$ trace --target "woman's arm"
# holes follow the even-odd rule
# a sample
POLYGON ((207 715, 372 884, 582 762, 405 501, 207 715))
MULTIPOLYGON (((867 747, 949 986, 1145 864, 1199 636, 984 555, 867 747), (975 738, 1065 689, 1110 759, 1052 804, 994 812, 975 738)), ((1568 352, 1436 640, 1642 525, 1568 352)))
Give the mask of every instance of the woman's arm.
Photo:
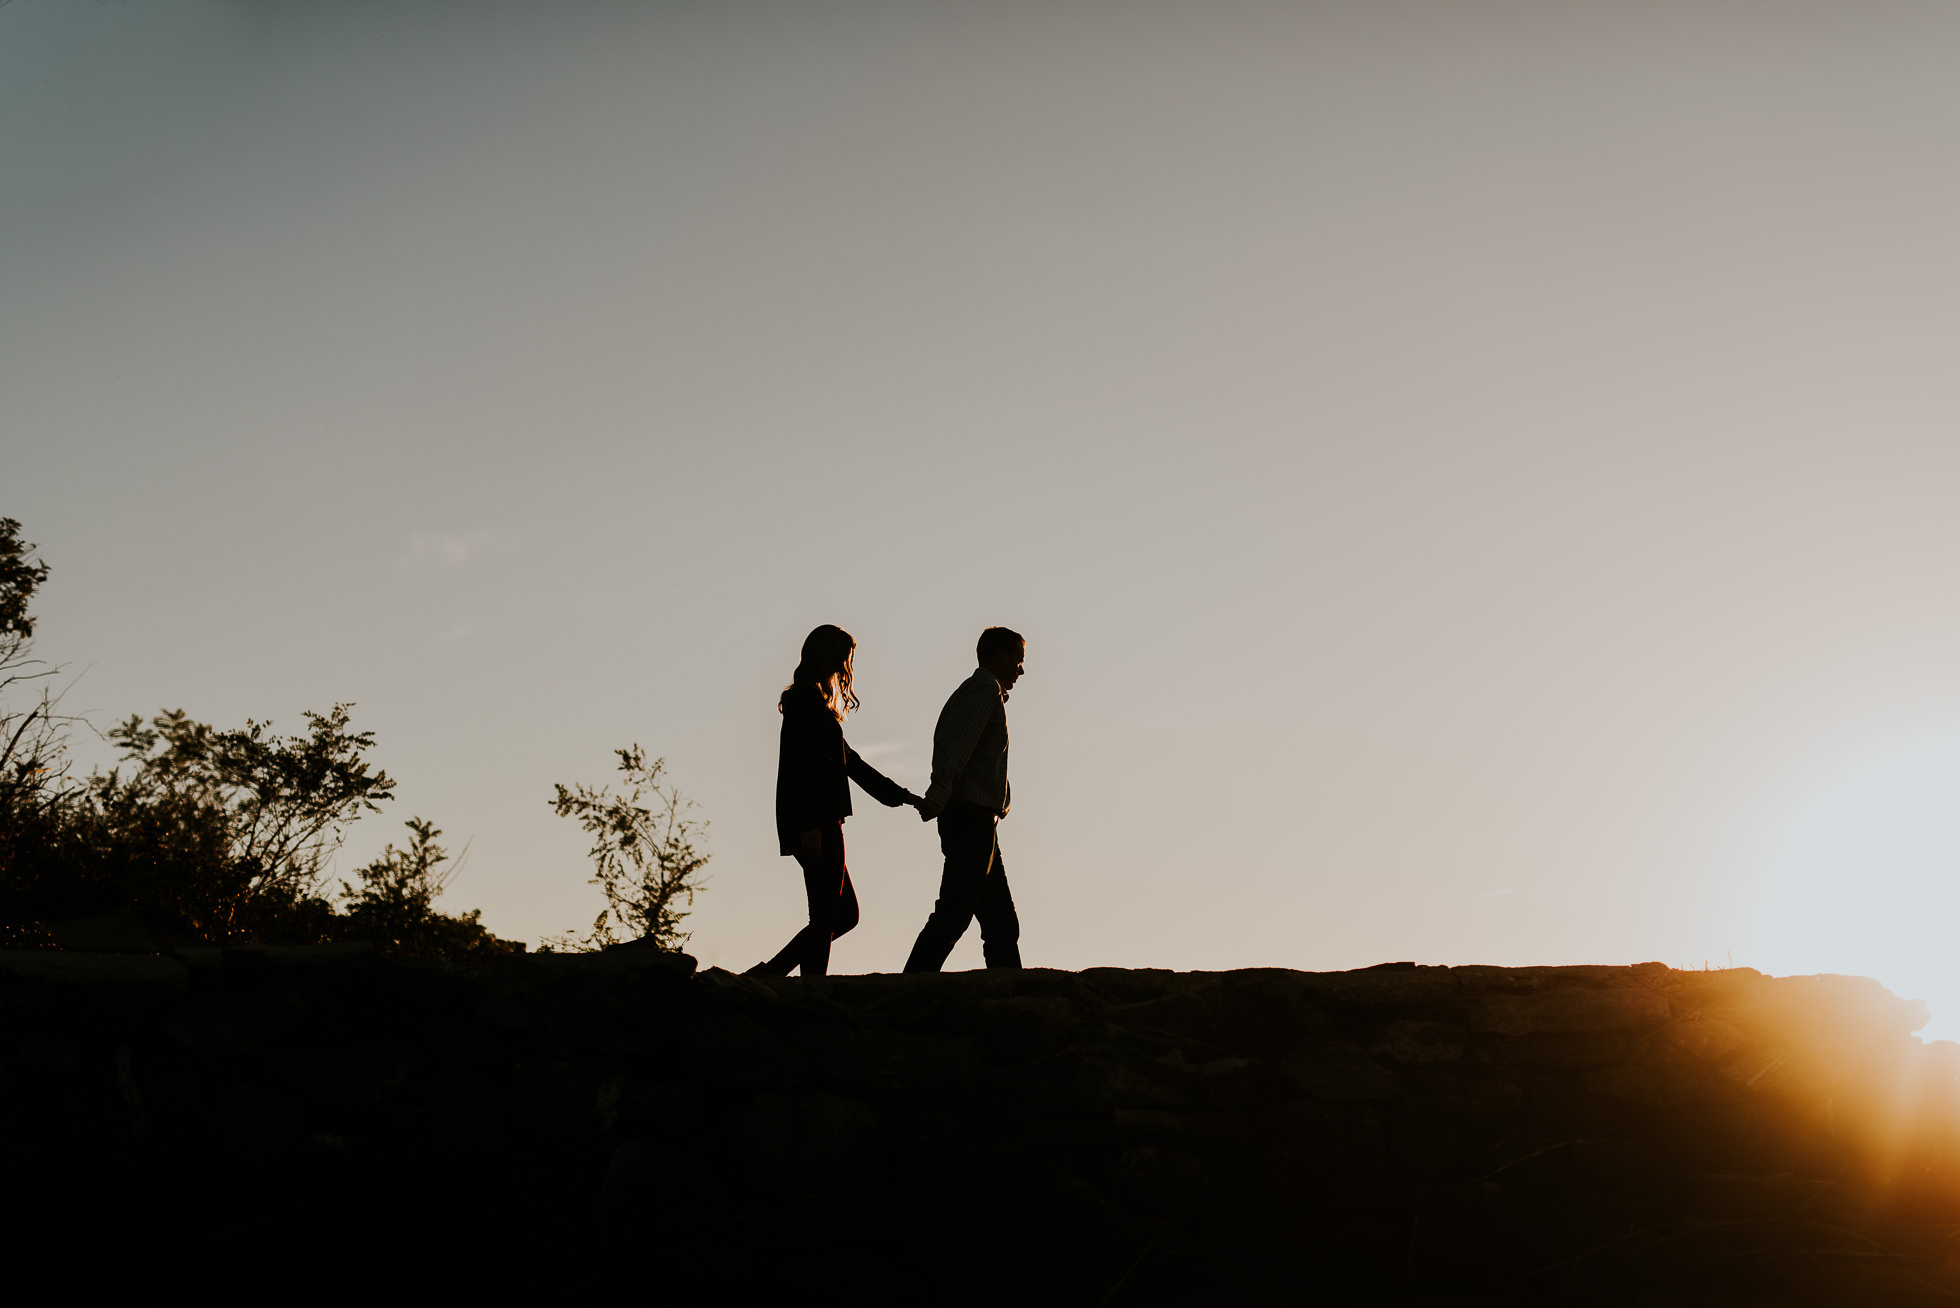
POLYGON ((846 744, 845 751, 847 776, 875 800, 888 807, 918 803, 918 797, 874 768, 846 744))

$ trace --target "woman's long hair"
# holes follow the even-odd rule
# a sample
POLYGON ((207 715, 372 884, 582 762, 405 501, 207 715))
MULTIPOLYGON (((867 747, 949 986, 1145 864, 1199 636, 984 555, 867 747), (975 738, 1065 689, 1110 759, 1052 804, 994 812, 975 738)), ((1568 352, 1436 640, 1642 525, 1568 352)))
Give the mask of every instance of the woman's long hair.
POLYGON ((814 629, 806 638, 792 679, 779 698, 779 713, 789 694, 799 686, 811 686, 821 697, 840 723, 860 705, 853 689, 852 665, 856 642, 849 633, 834 625, 826 624, 814 629))

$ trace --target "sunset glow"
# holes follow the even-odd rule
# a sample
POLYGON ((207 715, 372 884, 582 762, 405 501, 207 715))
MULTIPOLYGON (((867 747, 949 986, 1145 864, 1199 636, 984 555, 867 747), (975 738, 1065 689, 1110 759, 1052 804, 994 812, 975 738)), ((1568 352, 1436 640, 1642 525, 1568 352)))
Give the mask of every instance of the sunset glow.
POLYGON ((1832 972, 1881 977, 1899 994, 1928 1000, 1934 1017, 1922 1037, 1960 1039, 1960 949, 1956 949, 1956 924, 1960 924, 1960 724, 1941 729, 1899 734, 1852 753, 1793 797, 1765 851, 1757 901, 1758 929, 1748 956, 1758 968, 1776 973, 1832 972))

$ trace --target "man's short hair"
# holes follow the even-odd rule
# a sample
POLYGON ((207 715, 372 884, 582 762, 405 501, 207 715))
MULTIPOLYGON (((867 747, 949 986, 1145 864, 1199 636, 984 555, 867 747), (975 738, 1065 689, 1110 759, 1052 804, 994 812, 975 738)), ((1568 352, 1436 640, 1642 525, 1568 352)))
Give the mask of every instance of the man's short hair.
POLYGON ((1018 633, 1006 627, 994 626, 986 629, 980 634, 976 647, 976 659, 983 663, 999 653, 1011 650, 1018 646, 1025 646, 1025 639, 1018 633))

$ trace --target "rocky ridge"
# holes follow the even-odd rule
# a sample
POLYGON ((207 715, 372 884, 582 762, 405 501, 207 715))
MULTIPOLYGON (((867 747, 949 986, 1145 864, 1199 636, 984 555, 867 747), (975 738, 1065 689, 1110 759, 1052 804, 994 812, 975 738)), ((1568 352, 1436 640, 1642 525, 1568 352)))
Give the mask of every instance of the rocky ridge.
POLYGON ((1926 1011, 1863 978, 1631 967, 1425 967, 1397 963, 1353 972, 1042 970, 758 981, 633 946, 596 955, 516 956, 474 973, 386 960, 355 947, 121 955, 39 952, 0 955, 0 1093, 16 1175, 40 1178, 42 1239, 82 1233, 130 1249, 223 1233, 237 1247, 271 1248, 306 1221, 411 1223, 430 1247, 588 1267, 601 1250, 682 1303, 790 1291, 815 1302, 1253 1303, 1946 1304, 1960 1288, 1960 1046, 1914 1038, 1926 1011))

